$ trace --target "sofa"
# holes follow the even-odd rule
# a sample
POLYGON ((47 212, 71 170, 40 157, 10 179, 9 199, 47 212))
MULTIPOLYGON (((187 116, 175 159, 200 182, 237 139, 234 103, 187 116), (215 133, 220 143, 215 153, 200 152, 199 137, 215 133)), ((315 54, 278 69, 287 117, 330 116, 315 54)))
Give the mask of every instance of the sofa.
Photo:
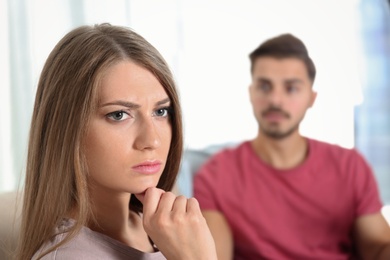
MULTIPOLYGON (((19 218, 21 206, 21 196, 15 192, 8 192, 4 193, 0 193, 0 260, 9 259, 9 253, 15 249, 20 222, 20 218, 19 218)), ((224 148, 228 147, 232 147, 236 145, 236 143, 225 143, 227 144, 214 145, 201 149, 185 149, 181 166, 178 176, 175 192, 189 197, 193 196, 192 182, 194 175, 201 165, 212 155, 224 148)), ((383 212, 385 217, 390 225, 390 205, 383 212)))
POLYGON ((15 191, 6 192, 0 193, 0 260, 11 259, 11 255, 16 247, 17 239, 17 235, 19 231, 20 221, 20 212, 22 201, 21 194, 15 191))
MULTIPOLYGON (((19 231, 21 206, 22 203, 20 194, 14 191, 6 192, 0 193, 0 260, 6 259, 10 259, 10 253, 14 252, 17 241, 17 235, 19 231)), ((192 182, 193 176, 203 162, 204 163, 208 158, 208 157, 226 146, 233 145, 231 144, 226 144, 222 145, 213 145, 203 149, 184 149, 183 158, 177 180, 177 184, 174 191, 175 193, 184 195, 188 197, 192 197, 192 182)))
POLYGON ((178 192, 183 195, 187 197, 193 197, 193 189, 192 184, 194 175, 202 164, 212 155, 225 148, 232 147, 236 146, 236 143, 232 142, 233 143, 214 144, 201 149, 192 149, 188 148, 184 151, 180 170, 178 175, 177 182, 178 192))

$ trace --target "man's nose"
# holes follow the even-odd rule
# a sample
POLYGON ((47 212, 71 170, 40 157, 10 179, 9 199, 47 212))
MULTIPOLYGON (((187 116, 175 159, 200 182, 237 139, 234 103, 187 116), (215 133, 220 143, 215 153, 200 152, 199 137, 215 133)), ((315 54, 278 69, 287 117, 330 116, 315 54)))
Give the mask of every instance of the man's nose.
POLYGON ((275 88, 268 94, 268 98, 271 104, 276 106, 280 106, 282 103, 284 99, 284 92, 279 89, 275 88))

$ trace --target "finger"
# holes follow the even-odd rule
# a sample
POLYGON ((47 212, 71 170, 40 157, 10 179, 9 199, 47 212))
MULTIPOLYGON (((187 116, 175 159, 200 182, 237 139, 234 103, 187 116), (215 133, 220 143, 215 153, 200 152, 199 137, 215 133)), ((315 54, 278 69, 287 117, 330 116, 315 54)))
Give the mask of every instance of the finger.
POLYGON ((188 213, 200 213, 201 215, 201 211, 200 208, 199 203, 196 199, 192 197, 187 200, 187 205, 186 209, 188 213))
POLYGON ((186 212, 187 202, 187 198, 184 196, 177 196, 175 200, 173 205, 172 210, 174 213, 185 212, 186 212))
POLYGON ((175 201, 176 197, 172 192, 166 192, 161 196, 160 201, 158 207, 156 211, 157 214, 166 214, 171 212, 173 208, 173 205, 175 201))
POLYGON ((146 189, 143 205, 143 214, 146 218, 153 215, 157 211, 161 197, 165 192, 163 190, 153 187, 146 189))
POLYGON ((200 209, 200 207, 198 202, 195 198, 191 198, 187 200, 187 219, 188 223, 191 223, 191 226, 200 228, 201 227, 202 229, 208 226, 205 219, 200 209))

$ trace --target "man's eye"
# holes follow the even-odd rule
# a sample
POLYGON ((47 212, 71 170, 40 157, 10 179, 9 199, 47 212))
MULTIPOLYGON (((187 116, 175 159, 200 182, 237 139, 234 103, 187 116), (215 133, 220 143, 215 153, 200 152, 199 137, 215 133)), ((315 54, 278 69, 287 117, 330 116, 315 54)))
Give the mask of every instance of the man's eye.
POLYGON ((298 91, 298 88, 295 86, 288 86, 287 89, 288 94, 289 93, 293 93, 298 91))
POLYGON ((157 109, 154 113, 155 116, 160 117, 167 117, 169 114, 169 108, 159 108, 161 109, 157 109))
POLYGON ((128 116, 128 114, 126 112, 122 111, 117 111, 107 114, 107 116, 108 118, 113 120, 114 121, 121 121, 127 118, 128 116))
POLYGON ((271 87, 270 84, 266 83, 263 83, 259 85, 258 86, 257 88, 262 91, 265 92, 266 92, 270 91, 271 87))

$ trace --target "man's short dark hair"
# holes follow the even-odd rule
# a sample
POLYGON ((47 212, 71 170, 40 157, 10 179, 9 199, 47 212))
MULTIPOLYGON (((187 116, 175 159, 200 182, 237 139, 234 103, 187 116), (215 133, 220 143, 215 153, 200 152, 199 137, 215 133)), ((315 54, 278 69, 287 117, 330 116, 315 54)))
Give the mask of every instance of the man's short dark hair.
POLYGON ((254 64, 255 60, 261 57, 270 57, 279 59, 288 58, 295 58, 299 59, 303 61, 307 69, 308 75, 313 83, 315 78, 316 73, 316 69, 314 64, 308 53, 307 49, 303 42, 299 39, 291 34, 283 34, 276 37, 269 39, 261 44, 249 55, 251 63, 251 71, 253 74, 254 64))

